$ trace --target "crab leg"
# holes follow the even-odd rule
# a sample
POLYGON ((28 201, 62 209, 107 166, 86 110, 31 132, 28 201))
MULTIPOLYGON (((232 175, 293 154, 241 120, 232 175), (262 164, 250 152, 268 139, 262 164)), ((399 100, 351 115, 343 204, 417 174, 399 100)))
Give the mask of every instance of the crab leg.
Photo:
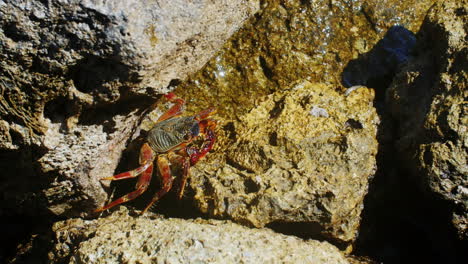
POLYGON ((113 176, 103 178, 100 180, 119 180, 137 177, 139 175, 145 171, 152 163, 155 157, 154 158, 154 153, 149 145, 150 144, 145 143, 142 147, 140 151, 140 164, 141 166, 133 170, 121 173, 113 176))
POLYGON ((179 115, 183 112, 185 103, 185 100, 182 99, 177 97, 174 93, 169 93, 165 95, 164 96, 171 102, 175 104, 157 120, 158 122, 163 121, 168 119, 179 115))
POLYGON ((162 188, 155 195, 151 201, 145 208, 142 212, 141 214, 143 214, 156 202, 170 190, 172 186, 173 181, 173 177, 172 177, 169 165, 169 160, 163 155, 159 155, 158 158, 157 162, 159 170, 161 175, 162 181, 162 188))
POLYGON ((181 200, 185 189, 186 182, 189 176, 190 170, 189 172, 190 166, 190 159, 188 158, 183 158, 182 162, 183 172, 182 179, 181 177, 180 184, 180 188, 177 197, 180 201, 181 200))
POLYGON ((196 120, 200 121, 207 118, 207 117, 216 113, 216 108, 212 107, 207 109, 206 109, 198 113, 195 117, 196 120))
POLYGON ((134 199, 139 196, 145 191, 146 191, 148 187, 151 180, 153 170, 153 166, 151 162, 150 165, 140 176, 136 185, 136 190, 121 197, 112 202, 107 205, 95 210, 94 212, 100 212, 108 209, 117 205, 134 199))
POLYGON ((141 166, 134 170, 127 172, 122 173, 111 177, 104 178, 101 180, 118 180, 140 176, 136 185, 136 190, 112 202, 105 206, 95 210, 95 212, 100 212, 127 201, 134 199, 143 193, 148 187, 151 180, 153 169, 153 160, 155 155, 153 151, 146 142, 142 147, 140 151, 140 158, 139 156, 141 166))
POLYGON ((187 156, 186 148, 185 144, 182 149, 177 152, 169 152, 168 155, 169 160, 171 164, 181 164, 183 171, 181 178, 179 182, 179 188, 178 192, 177 197, 179 200, 182 198, 184 191, 187 179, 188 179, 190 172, 189 173, 190 167, 190 160, 188 154, 187 156))
POLYGON ((152 163, 147 163, 133 170, 118 174, 113 176, 103 178, 100 180, 119 180, 137 177, 139 175, 145 171, 151 164, 152 163))

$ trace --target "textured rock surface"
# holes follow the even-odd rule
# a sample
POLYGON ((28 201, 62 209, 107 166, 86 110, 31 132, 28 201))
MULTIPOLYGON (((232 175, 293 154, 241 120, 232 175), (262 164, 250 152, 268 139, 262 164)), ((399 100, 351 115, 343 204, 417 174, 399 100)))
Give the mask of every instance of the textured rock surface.
POLYGON ((12 206, 20 210, 33 208, 30 204, 42 200, 54 214, 75 215, 102 203, 106 196, 97 179, 112 174, 128 139, 134 131, 143 112, 152 102, 149 98, 165 92, 170 81, 184 78, 204 65, 230 35, 239 28, 243 21, 259 9, 256 1, 108 1, 95 0, 81 1, 0 1, 0 87, 2 96, 0 100, 0 147, 7 162, 1 164, 4 172, 17 173, 31 177, 22 176, 21 184, 9 178, 1 191, 10 200, 17 200, 12 206), (16 165, 7 160, 19 160, 16 165))
POLYGON ((305 241, 294 237, 278 234, 266 229, 250 229, 230 222, 211 220, 202 220, 162 219, 154 217, 134 217, 129 215, 127 209, 122 208, 107 217, 89 221, 78 219, 73 219, 55 224, 56 244, 50 255, 50 263, 202 263, 349 263, 338 249, 326 242, 320 242, 311 240, 305 241))
MULTIPOLYGON (((363 54, 369 52, 386 33, 388 29, 397 24, 414 32, 418 30, 427 11, 435 0, 413 1, 378 0, 374 1, 331 1, 326 0, 308 1, 295 0, 287 1, 263 1, 261 10, 240 30, 228 41, 220 53, 208 63, 204 70, 182 85, 179 92, 186 98, 197 100, 199 109, 219 104, 218 114, 226 118, 234 120, 254 107, 258 98, 288 87, 294 82, 306 79, 315 82, 338 85, 342 82, 342 72, 350 60, 358 58, 363 54)), ((351 76, 357 80, 360 76, 351 76)), ((360 72, 355 75, 364 74, 360 72)))
MULTIPOLYGON (((196 203, 199 207, 220 217, 228 214, 222 201, 223 195, 211 194, 209 189, 212 182, 218 189, 234 191, 240 190, 243 195, 233 204, 227 199, 230 208, 242 208, 236 213, 240 221, 250 223, 265 223, 264 219, 273 220, 273 216, 256 215, 254 211, 249 212, 248 202, 254 204, 261 201, 261 196, 255 201, 256 192, 266 185, 258 184, 251 170, 234 177, 240 183, 233 188, 223 186, 231 183, 227 180, 211 179, 216 166, 223 167, 226 162, 232 162, 226 158, 236 156, 237 161, 242 160, 241 155, 246 156, 244 163, 260 169, 260 175, 266 174, 273 158, 276 162, 282 159, 269 153, 262 155, 263 148, 278 149, 270 146, 269 138, 262 139, 257 146, 238 145, 237 141, 248 128, 237 131, 244 126, 245 115, 254 109, 260 103, 276 92, 290 88, 293 83, 307 80, 331 85, 329 89, 342 90, 342 71, 350 60, 359 58, 363 54, 370 51, 385 34, 388 29, 398 24, 414 32, 418 30, 427 11, 434 1, 307 1, 292 0, 294 1, 264 1, 260 12, 253 17, 241 30, 234 35, 219 54, 208 63, 205 69, 178 87, 177 93, 186 98, 192 98, 192 103, 188 105, 188 109, 194 112, 213 105, 218 107, 219 135, 220 139, 214 153, 210 154, 204 162, 197 166, 208 176, 207 180, 195 179, 193 187, 199 192, 196 203), (224 158, 218 158, 217 153, 232 149, 224 158), (214 200, 221 210, 217 211, 209 207, 214 200), (214 163, 205 173, 203 165, 210 162, 214 163), (209 194, 205 201, 201 193, 209 194), (253 151, 251 155, 245 151, 253 151), (244 179, 248 179, 243 187, 244 179), (207 182, 207 187, 201 184, 207 182), (268 142, 265 148, 264 142, 268 142)), ((360 209, 351 211, 354 219, 340 228, 338 220, 334 231, 332 227, 332 220, 324 217, 321 226, 334 236, 347 240, 353 237, 358 220, 354 217, 360 209), (337 235, 339 229, 348 230, 343 234, 337 235)), ((322 106, 317 106, 313 112, 319 116, 323 113, 322 106)), ((327 155, 323 158, 339 160, 341 154, 338 150, 335 157, 331 158, 327 155)), ((357 194, 353 199, 366 192, 364 186, 357 186, 363 193, 357 194)), ((254 135, 257 128, 253 126, 248 135, 254 135)), ((299 214, 296 206, 290 215, 299 214)), ((234 165, 236 171, 242 171, 241 167, 234 165)), ((289 180, 281 186, 288 187, 289 180)), ((346 219, 347 215, 342 215, 339 219, 346 219)), ((270 128, 274 120, 267 123, 270 128)), ((274 204, 266 208, 279 207, 274 204)), ((279 220, 271 225, 281 224, 279 220)), ((330 100, 343 100, 339 97, 330 100)), ((253 205, 254 209, 262 207, 253 205)), ((276 137, 271 136, 273 143, 276 137)), ((288 150, 294 149, 288 146, 288 150)))
MULTIPOLYGON (((300 96, 292 91, 293 83, 305 80, 332 85, 320 88, 334 97, 328 101, 343 102, 344 88, 339 85, 350 60, 366 58, 392 26, 400 25, 416 33, 433 0, 415 1, 327 1, 274 1, 262 1, 262 11, 253 17, 225 46, 221 53, 209 62, 207 67, 189 81, 180 85, 177 94, 188 100, 188 114, 213 105, 218 107, 219 137, 216 149, 193 169, 193 179, 182 207, 191 205, 194 197, 200 209, 215 202, 223 209, 212 214, 218 217, 231 217, 222 210, 235 208, 237 220, 249 224, 275 218, 277 211, 285 220, 275 220, 267 225, 277 231, 307 237, 317 232, 342 241, 353 236, 360 209, 349 211, 351 216, 343 215, 368 187, 363 185, 364 177, 352 178, 349 182, 357 185, 358 194, 352 193, 339 204, 337 197, 352 189, 348 186, 342 186, 331 177, 315 177, 330 172, 341 165, 317 166, 317 172, 308 178, 320 183, 314 190, 297 188, 301 182, 299 166, 293 167, 306 145, 296 143, 304 127, 292 130, 278 122, 289 108, 312 113, 317 119, 327 120, 336 118, 326 106, 292 102, 300 96), (270 120, 257 119, 269 129, 280 127, 282 132, 270 133, 253 124, 261 109, 270 110, 270 120), (261 208, 256 203, 272 200, 272 217, 248 210, 261 208), (210 183, 221 191, 240 191, 239 197, 212 192, 210 183), (220 180, 211 172, 217 167, 229 168, 219 174, 231 176, 220 180), (285 175, 266 175, 270 171, 282 171, 285 175), (312 209, 299 207, 308 199, 312 209), (298 202, 296 207, 288 207, 284 201, 298 202), (258 138, 255 129, 268 136, 258 138), (315 213, 311 217, 299 215, 303 212, 315 213), (289 187, 283 198, 276 195, 289 187), (338 191, 322 194, 329 187, 338 191), (224 206, 218 199, 227 198, 224 206), (280 150, 293 152, 283 155, 280 150), (303 219, 296 223, 290 219, 303 219), (258 172, 261 177, 251 177, 258 172), (267 197, 256 196, 260 192, 267 197)), ((145 87, 144 82, 157 85, 159 78, 176 85, 182 77, 166 70, 145 76, 138 76, 158 67, 177 67, 171 63, 147 64, 148 68, 134 68, 119 61, 133 58, 112 54, 122 52, 113 45, 106 46, 101 40, 112 38, 113 34, 104 34, 107 28, 115 29, 116 25, 106 23, 109 10, 88 8, 93 4, 126 5, 130 8, 133 1, 118 2, 81 1, 83 9, 68 10, 69 1, 0 1, 0 37, 6 35, 8 40, 0 42, 0 89, 9 93, 0 98, 0 164, 2 171, 0 190, 3 201, 0 216, 4 221, 5 207, 13 206, 10 211, 32 209, 30 201, 44 201, 55 214, 75 214, 74 208, 84 212, 103 202, 105 194, 95 179, 112 173, 120 156, 143 112, 154 101, 147 99, 167 90, 165 86, 145 87), (23 28, 31 28, 29 22, 12 17, 6 5, 21 3, 19 9, 30 10, 27 16, 40 34, 31 34, 23 28), (43 12, 42 2, 49 9, 67 9, 67 19, 46 20, 54 12, 43 12), (96 25, 92 30, 104 29, 97 36, 77 33, 76 28, 83 24, 96 25), (75 49, 78 43, 87 43, 85 48, 61 60, 60 55, 75 49), (55 34, 56 45, 44 47, 41 37, 49 40, 48 34, 55 34), (80 10, 92 11, 90 23, 80 10), (44 156, 39 166, 32 166, 31 161, 44 156), (69 179, 69 175, 82 175, 79 180, 69 179), (32 175, 25 179, 15 175, 32 175), (51 140, 43 142, 44 134, 51 140), (15 67, 3 67, 10 62, 15 67), (62 63, 69 60, 77 63, 62 63)), ((402 195, 400 191, 414 192, 413 185, 401 187, 395 178, 412 178, 400 173, 398 163, 388 163, 382 196, 369 195, 367 200, 379 200, 368 211, 369 215, 376 215, 380 230, 364 224, 359 233, 374 233, 366 242, 372 251, 371 256, 380 263, 395 262, 457 263, 449 233, 424 211, 436 206, 420 197, 402 195)), ((466 83, 466 77, 461 77, 462 82, 456 82, 458 67, 466 69, 466 52, 446 50, 446 39, 456 39, 461 19, 466 22, 466 0, 455 9, 450 7, 455 1, 447 0, 444 8, 431 13, 427 21, 440 19, 445 22, 426 25, 437 37, 425 39, 428 47, 437 42, 436 52, 428 51, 419 42, 417 59, 410 64, 408 75, 401 74, 395 82, 404 85, 428 81, 426 87, 436 87, 430 76, 437 76, 438 64, 451 70, 435 78, 447 83, 466 83), (446 54, 451 56, 439 58, 437 54, 446 54)), ((463 179, 451 173, 436 179, 432 185, 447 197, 461 236, 466 236, 466 205, 459 206, 466 200, 463 179), (450 180, 440 180, 448 175, 450 180)), ((409 89, 400 91, 393 112, 405 125, 415 128, 422 112, 432 107, 428 93, 409 89)), ((408 157, 418 151, 415 146, 436 142, 441 145, 461 141, 444 120, 439 127, 411 137, 420 141, 407 149, 405 138, 400 138, 401 153, 389 152, 391 156, 408 157), (439 133, 449 136, 439 141, 439 133)), ((338 135, 339 142, 325 142, 326 136, 310 143, 318 152, 303 160, 316 158, 325 164, 344 161, 351 151, 341 143, 357 135, 338 135), (337 151, 327 151, 336 145, 337 151)), ((20 224, 13 219, 9 225, 3 224, 2 238, 13 251, 23 232, 36 224, 29 221, 20 224)), ((348 75, 374 89, 378 97, 387 85, 371 73, 356 71, 348 75)), ((177 35, 186 33, 181 27, 182 31, 170 36, 182 41, 175 43, 168 40, 168 45, 177 45, 173 54, 187 54, 188 46, 197 45, 194 49, 206 47, 196 37, 183 40, 177 35)), ((137 148, 130 143, 117 171, 124 171, 136 165, 137 148)), ((182 210, 168 194, 155 209, 170 216, 179 215, 173 211, 182 210), (173 209, 169 214, 166 205, 173 209)), ((396 62, 384 52, 371 65, 391 69, 384 77, 390 80, 402 61, 381 65, 382 57, 396 62)), ((162 27, 147 27, 147 39, 134 45, 161 44, 161 35, 151 35, 162 27)), ((448 164, 448 172, 453 172, 452 161, 460 162, 446 154, 442 159, 436 156, 432 164, 448 164)), ((361 130, 362 120, 352 119, 345 127, 345 134, 361 130)), ((31 244, 33 248, 42 248, 48 238, 34 235, 31 244)), ((406 163, 422 176, 433 165, 417 171, 420 157, 406 163)), ((64 239, 83 238, 79 231, 84 224, 76 224, 78 228, 64 235, 64 239)), ((63 243, 64 247, 54 253, 57 259, 67 259, 65 249, 70 243, 63 243)), ((369 101, 366 89, 357 89, 358 100, 369 101)), ((192 30, 203 33, 188 19, 181 22, 192 30)), ((449 96, 441 96, 445 106, 458 100, 449 96)), ((195 5, 185 5, 184 14, 197 10, 195 5)), ((354 167, 343 164, 337 172, 343 172, 354 167)), ((165 13, 158 16, 185 18, 171 13, 165 13)), ((133 59, 142 61, 152 50, 133 59)), ((138 32, 127 31, 130 42, 138 32)), ((131 182, 120 192, 127 192, 132 188, 131 182)), ((0 263, 4 258, 4 248, 0 248, 0 263)), ((445 120, 443 115, 433 114, 436 119, 445 120)), ((182 64, 179 68, 182 72, 190 66, 182 64)), ((181 59, 168 56, 175 61, 185 63, 181 59)), ((219 13, 224 18, 238 17, 219 13)), ((244 9, 230 8, 231 13, 244 9)), ((466 114, 460 111, 461 123, 466 114)), ((293 120, 303 121, 293 114, 293 120)), ((114 186, 126 186, 122 181, 114 186)), ((107 244, 113 250, 119 246, 107 244)), ((147 199, 136 200, 145 204, 147 199)), ((120 18, 118 14, 108 19, 120 18)), ((361 260, 349 258, 350 262, 361 260)))
POLYGON ((371 89, 361 88, 346 96, 333 91, 329 86, 305 82, 293 86, 289 89, 270 95, 250 112, 241 117, 239 123, 228 125, 233 126, 231 135, 221 135, 218 149, 192 170, 191 186, 195 191, 195 202, 202 211, 216 217, 228 218, 255 226, 262 227, 270 223, 310 223, 309 229, 303 231, 312 233, 312 223, 319 224, 322 233, 339 240, 348 242, 354 239, 358 228, 363 198, 367 191, 369 177, 373 176, 376 167, 375 158, 377 151, 377 142, 375 138, 378 122, 378 118, 372 104, 374 94, 371 89))
POLYGON ((419 54, 395 79, 387 95, 387 100, 392 108, 392 114, 399 122, 399 126, 397 147, 411 169, 419 178, 422 185, 443 199, 448 201, 453 213, 453 223, 458 230, 460 237, 467 240, 468 210, 468 129, 468 102, 467 75, 468 63, 467 26, 468 22, 467 13, 467 1, 446 1, 435 6, 429 13, 420 31, 419 54))

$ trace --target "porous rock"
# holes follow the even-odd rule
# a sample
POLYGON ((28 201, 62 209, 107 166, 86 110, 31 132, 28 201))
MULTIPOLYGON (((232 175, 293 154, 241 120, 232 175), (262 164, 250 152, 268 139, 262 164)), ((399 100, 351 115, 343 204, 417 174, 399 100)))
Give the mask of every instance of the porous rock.
POLYGON ((468 223, 468 154, 467 150, 468 144, 468 104, 467 73, 468 65, 467 58, 468 54, 467 35, 467 1, 444 1, 434 6, 429 12, 419 34, 418 47, 418 54, 395 78, 387 94, 387 101, 391 108, 393 116, 398 122, 397 148, 404 163, 411 171, 422 187, 443 200, 447 201, 448 207, 452 214, 452 221, 462 239, 468 239, 467 227, 468 223))
POLYGON ((395 45, 408 40, 408 36, 402 36, 400 29, 383 47, 388 51, 379 53, 379 57, 373 60, 386 60, 382 64, 374 63, 371 69, 362 69, 343 76, 343 71, 350 61, 360 58, 373 49, 378 41, 382 39, 393 26, 398 25, 414 32, 418 30, 427 11, 435 0, 406 1, 384 0, 373 0, 337 1, 319 0, 313 1, 293 0, 285 1, 262 1, 260 11, 253 17, 227 42, 222 50, 209 62, 205 68, 180 86, 178 93, 198 103, 187 107, 201 109, 218 105, 218 114, 228 119, 235 119, 249 111, 254 107, 258 99, 275 91, 284 89, 294 82, 303 80, 334 85, 363 85, 375 89, 373 81, 357 83, 346 81, 346 77, 355 80, 379 78, 371 73, 387 74, 386 70, 394 66, 395 56, 401 53, 395 45))
POLYGON ((220 130, 219 141, 214 152, 192 169, 190 185, 195 192, 194 201, 200 210, 214 217, 228 218, 238 222, 258 227, 270 224, 304 223, 306 227, 301 231, 307 234, 314 234, 313 225, 318 225, 321 234, 342 242, 350 242, 355 238, 360 219, 364 196, 367 192, 368 184, 376 169, 375 157, 377 150, 376 132, 379 120, 372 102, 374 95, 373 90, 363 87, 351 92, 348 96, 336 92, 332 87, 321 84, 313 84, 305 81, 292 86, 288 89, 274 93, 266 97, 248 113, 240 117, 238 122, 223 125, 230 128, 231 133, 222 134, 224 130, 220 130))
POLYGON ((329 243, 310 240, 304 240, 294 237, 275 233, 268 229, 250 229, 228 221, 168 219, 154 217, 154 215, 139 217, 130 216, 126 208, 122 208, 106 217, 90 221, 79 219, 73 219, 56 223, 53 228, 56 235, 54 249, 49 253, 50 263, 203 263, 349 263, 340 251, 329 243))
POLYGON ((228 37, 239 28, 243 21, 258 9, 258 1, 176 1, 154 0, 150 1, 60 0, 48 1, 30 0, 12 1, 0 1, 0 120, 0 146, 4 156, 1 163, 3 172, 23 175, 17 179, 9 177, 2 192, 15 210, 29 210, 35 207, 44 208, 57 215, 75 215, 90 210, 103 203, 106 196, 99 183, 98 179, 112 174, 129 137, 133 134, 143 113, 154 101, 157 95, 167 92, 170 80, 181 80, 204 65, 228 37))

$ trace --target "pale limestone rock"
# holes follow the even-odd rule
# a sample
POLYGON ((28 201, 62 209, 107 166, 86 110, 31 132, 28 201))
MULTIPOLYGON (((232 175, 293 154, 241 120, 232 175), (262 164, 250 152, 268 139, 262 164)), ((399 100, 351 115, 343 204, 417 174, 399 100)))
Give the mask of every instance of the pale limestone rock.
POLYGON ((79 219, 73 219, 56 223, 53 228, 56 234, 56 242, 53 250, 49 253, 50 263, 63 263, 67 258, 69 263, 107 263, 242 263, 326 263, 342 264, 349 263, 337 248, 326 242, 321 242, 313 240, 304 240, 294 237, 275 233, 268 229, 251 229, 226 221, 195 219, 197 220, 169 219, 156 218, 152 215, 148 217, 130 216, 126 208, 121 209, 104 218, 90 221, 79 219))

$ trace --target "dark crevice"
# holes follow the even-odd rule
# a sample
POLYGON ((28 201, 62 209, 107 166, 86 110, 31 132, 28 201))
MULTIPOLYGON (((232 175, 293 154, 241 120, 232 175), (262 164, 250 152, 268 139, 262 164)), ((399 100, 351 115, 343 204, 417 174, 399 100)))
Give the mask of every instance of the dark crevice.
POLYGON ((269 144, 273 146, 278 146, 278 136, 276 132, 272 132, 269 136, 269 144))
POLYGON ((2 216, 2 225, 4 229, 1 240, 3 245, 4 245, 0 251, 0 260, 4 263, 46 263, 49 252, 53 249, 54 234, 52 230, 53 223, 64 219, 55 218, 50 216, 42 216, 10 215, 6 217, 2 216), (31 222, 31 218, 37 219, 31 222))
POLYGON ((179 79, 172 79, 169 83, 168 87, 176 87, 182 83, 183 82, 179 79))
MULTIPOLYGON (((427 42, 416 45, 416 36, 402 27, 392 27, 382 40, 369 52, 348 63, 342 74, 344 86, 364 85, 374 89, 376 93, 375 106, 382 121, 378 129, 379 150, 377 156, 377 171, 369 186, 369 191, 365 198, 358 238, 354 246, 353 255, 370 257, 380 263, 459 263, 464 258, 463 247, 466 243, 457 241, 455 228, 451 224, 451 205, 427 189, 427 175, 410 168, 408 157, 401 157, 397 148, 400 130, 412 130, 408 128, 399 128, 399 124, 389 114, 385 102, 386 90, 400 71, 413 56, 424 54, 430 46, 427 42)), ((420 87, 430 87, 436 83, 438 68, 430 66, 424 68, 408 91, 407 97, 400 100, 417 101, 415 97, 425 91, 413 90, 420 87)), ((363 126, 359 121, 351 119, 345 123, 356 130, 363 126)), ((400 113, 409 119, 425 113, 400 113)), ((425 152, 424 157, 425 162, 430 162, 432 158, 430 152, 425 152)), ((420 111, 427 111, 428 102, 421 102, 420 111)), ((419 140, 430 142, 434 140, 435 135, 419 140)), ((419 124, 413 123, 414 129, 420 129, 419 124)))
MULTIPOLYGON (((303 109, 307 109, 305 108, 310 104, 311 100, 311 97, 310 96, 306 96, 302 98, 300 102, 299 102, 303 109)), ((321 94, 320 96, 322 96, 321 94)))
POLYGON ((271 68, 269 67, 267 62, 264 57, 260 56, 259 58, 259 62, 264 74, 266 78, 272 80, 274 76, 274 74, 271 68))
POLYGON ((12 140, 12 144, 17 145, 21 145, 25 144, 23 136, 17 131, 10 129, 9 132, 12 140))
POLYGON ((309 239, 321 241, 326 241, 334 245, 343 251, 345 249, 347 244, 342 241, 333 238, 326 235, 326 231, 319 222, 287 222, 277 221, 270 223, 265 226, 277 232, 282 234, 295 236, 304 239, 309 239))
POLYGON ((345 125, 354 129, 363 129, 363 127, 362 123, 357 120, 353 119, 348 119, 345 123, 345 125))
POLYGON ((44 107, 44 117, 49 119, 52 123, 62 123, 63 127, 60 129, 65 129, 65 124, 64 120, 66 120, 66 119, 74 114, 76 110, 74 108, 74 103, 64 97, 58 97, 46 103, 44 107))
POLYGON ((121 116, 125 116, 129 114, 137 108, 139 112, 136 114, 140 115, 150 107, 154 103, 154 99, 144 96, 133 96, 135 97, 124 98, 114 103, 110 104, 101 104, 97 106, 88 108, 81 113, 78 124, 83 125, 95 125, 93 124, 103 125, 107 133, 111 133, 115 131, 115 122, 109 117, 121 116))
POLYGON ((366 20, 374 31, 377 31, 377 25, 375 21, 373 20, 371 12, 372 12, 372 9, 368 7, 368 5, 366 2, 362 7, 360 11, 364 16, 366 20))
POLYGON ((285 98, 284 96, 277 102, 275 102, 275 105, 271 111, 269 112, 271 120, 272 119, 276 118, 280 115, 284 108, 285 104, 285 98))
POLYGON ((248 194, 251 193, 255 193, 259 191, 260 190, 260 186, 254 181, 250 178, 246 178, 244 181, 245 192, 248 194))
POLYGON ((120 86, 126 82, 136 77, 131 78, 130 73, 130 68, 122 63, 116 58, 115 59, 109 58, 103 58, 92 55, 86 55, 84 59, 78 61, 75 65, 70 68, 69 75, 70 79, 72 79, 76 88, 82 92, 91 94, 98 98, 103 98, 100 100, 109 100, 111 101, 115 99, 119 96, 112 87, 113 83, 120 86))
MULTIPOLYGON (((0 242, 3 246, 0 249, 0 263, 9 263, 8 259, 13 260, 13 255, 15 261, 11 263, 34 263, 32 260, 38 256, 42 256, 46 258, 48 251, 52 245, 46 231, 51 229, 52 224, 60 219, 43 210, 46 200, 43 196, 42 190, 50 183, 51 179, 38 172, 33 165, 33 160, 37 160, 40 156, 44 154, 44 149, 32 146, 28 149, 23 149, 10 151, 0 150, 0 169, 2 172, 0 179, 2 183, 0 186, 0 199, 2 202, 0 205, 0 224, 4 229, 0 238, 0 242)), ((23 140, 21 135, 17 135, 11 130, 14 142, 20 144, 25 144, 19 141, 23 140)))
MULTIPOLYGON (((456 236, 456 231, 451 224, 451 205, 424 190, 418 180, 411 177, 411 173, 401 168, 391 173, 380 170, 371 184, 365 203, 360 230, 360 234, 356 242, 354 254, 362 256, 368 256, 379 262, 390 263, 461 263, 464 250, 463 242, 457 241, 456 236)), ((388 165, 384 167, 389 171, 388 165)))
POLYGON ((466 8, 462 7, 461 8, 457 8, 455 11, 456 16, 466 16, 467 14, 466 8))
POLYGON ((39 73, 46 74, 52 73, 51 69, 49 68, 50 66, 51 65, 47 62, 43 62, 40 57, 36 56, 34 56, 32 60, 32 65, 31 63, 30 69, 31 71, 39 73))
POLYGON ((52 123, 61 123, 61 131, 67 131, 67 119, 74 116, 79 116, 78 122, 77 124, 86 126, 93 125, 102 125, 105 133, 110 134, 116 131, 115 122, 111 117, 120 116, 125 116, 138 109, 137 115, 140 115, 149 108, 150 105, 154 103, 154 99, 146 96, 135 96, 131 97, 123 98, 113 103, 103 103, 96 105, 87 106, 80 105, 80 102, 71 100, 65 97, 58 97, 46 103, 44 109, 44 117, 50 119, 52 123))
POLYGON ((248 168, 247 168, 244 166, 233 160, 229 158, 226 159, 226 164, 227 164, 241 171, 246 171, 248 173, 253 173, 255 172, 248 168))
POLYGON ((9 38, 16 42, 24 41, 28 41, 31 39, 30 38, 26 32, 28 32, 18 27, 19 26, 15 23, 10 22, 5 25, 4 24, 3 30, 4 34, 9 38))
POLYGON ((235 129, 235 125, 234 122, 228 122, 227 124, 223 126, 223 129, 226 133, 227 138, 228 138, 234 142, 235 140, 236 142, 237 134, 235 129))
POLYGON ((423 155, 423 159, 425 164, 432 164, 433 155, 432 154, 429 150, 425 150, 423 155))

